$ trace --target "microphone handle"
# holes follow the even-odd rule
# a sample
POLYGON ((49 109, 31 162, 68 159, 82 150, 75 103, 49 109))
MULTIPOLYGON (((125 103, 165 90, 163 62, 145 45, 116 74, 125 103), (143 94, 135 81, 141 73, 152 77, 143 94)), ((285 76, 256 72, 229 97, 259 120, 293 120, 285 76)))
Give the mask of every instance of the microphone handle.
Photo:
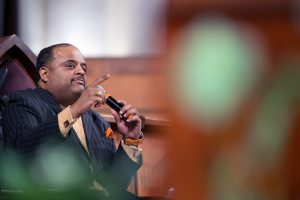
POLYGON ((120 103, 118 103, 116 99, 111 96, 111 95, 107 93, 105 94, 107 98, 106 100, 106 104, 113 109, 118 113, 119 113, 119 112, 124 105, 120 103))
MULTIPOLYGON (((106 95, 107 99, 106 98, 106 103, 109 107, 113 109, 118 113, 119 113, 119 112, 124 105, 120 103, 118 103, 116 99, 112 97, 109 93, 104 94, 106 95)), ((138 115, 140 118, 142 122, 142 128, 144 127, 146 122, 146 118, 142 115, 138 115)))

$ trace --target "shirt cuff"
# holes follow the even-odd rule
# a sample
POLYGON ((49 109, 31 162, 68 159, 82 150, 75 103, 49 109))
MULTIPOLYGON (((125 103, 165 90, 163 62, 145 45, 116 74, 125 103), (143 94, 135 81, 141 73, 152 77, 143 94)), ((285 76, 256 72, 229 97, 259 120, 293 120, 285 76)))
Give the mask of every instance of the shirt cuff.
POLYGON ((122 146, 127 155, 131 158, 130 159, 136 163, 138 163, 140 157, 142 153, 142 149, 139 147, 131 146, 124 144, 124 142, 122 139, 121 144, 122 146))
POLYGON ((58 123, 60 131, 63 137, 66 138, 68 135, 69 130, 71 129, 73 125, 76 121, 79 118, 73 119, 70 108, 70 106, 68 106, 58 114, 58 123))

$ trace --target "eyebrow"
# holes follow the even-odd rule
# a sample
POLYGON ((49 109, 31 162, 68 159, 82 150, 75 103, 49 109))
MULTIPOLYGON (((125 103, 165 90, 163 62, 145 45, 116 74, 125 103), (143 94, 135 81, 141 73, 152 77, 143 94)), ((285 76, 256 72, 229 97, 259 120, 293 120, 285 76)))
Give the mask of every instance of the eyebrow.
MULTIPOLYGON (((68 60, 63 63, 65 63, 69 62, 78 63, 76 60, 68 60)), ((87 64, 84 62, 79 64, 85 66, 87 67, 87 64)))

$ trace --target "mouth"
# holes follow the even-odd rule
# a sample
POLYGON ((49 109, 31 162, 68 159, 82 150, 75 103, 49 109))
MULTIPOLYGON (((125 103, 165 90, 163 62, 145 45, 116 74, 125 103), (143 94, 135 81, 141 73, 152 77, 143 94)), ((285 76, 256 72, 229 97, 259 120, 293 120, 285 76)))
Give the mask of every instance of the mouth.
POLYGON ((80 77, 72 79, 72 82, 74 82, 80 85, 86 86, 85 85, 85 81, 83 77, 80 77))

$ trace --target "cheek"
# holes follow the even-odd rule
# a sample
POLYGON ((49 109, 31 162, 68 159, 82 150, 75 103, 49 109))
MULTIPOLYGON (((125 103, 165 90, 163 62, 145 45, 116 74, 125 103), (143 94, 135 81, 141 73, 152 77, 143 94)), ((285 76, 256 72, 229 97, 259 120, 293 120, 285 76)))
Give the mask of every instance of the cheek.
POLYGON ((71 83, 71 78, 65 75, 61 74, 55 74, 57 75, 53 76, 51 80, 53 85, 63 87, 69 86, 71 83))
POLYGON ((63 79, 60 75, 57 75, 53 76, 51 80, 52 80, 54 84, 57 83, 64 81, 63 80, 63 79))

